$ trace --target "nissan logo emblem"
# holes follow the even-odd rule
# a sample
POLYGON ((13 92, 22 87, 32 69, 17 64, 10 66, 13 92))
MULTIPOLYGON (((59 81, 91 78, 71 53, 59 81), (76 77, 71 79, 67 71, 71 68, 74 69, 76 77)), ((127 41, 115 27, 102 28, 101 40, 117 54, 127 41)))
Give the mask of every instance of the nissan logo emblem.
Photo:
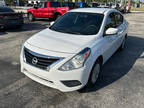
POLYGON ((38 60, 35 56, 32 60, 32 64, 36 65, 38 62, 38 60))

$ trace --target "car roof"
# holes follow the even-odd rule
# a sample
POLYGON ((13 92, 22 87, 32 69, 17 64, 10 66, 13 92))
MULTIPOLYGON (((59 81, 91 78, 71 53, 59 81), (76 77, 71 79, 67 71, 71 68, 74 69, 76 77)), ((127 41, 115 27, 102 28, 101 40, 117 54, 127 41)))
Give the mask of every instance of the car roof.
POLYGON ((106 12, 107 11, 115 10, 116 9, 103 8, 77 8, 79 9, 74 9, 69 12, 82 12, 95 13, 101 13, 102 14, 106 12))

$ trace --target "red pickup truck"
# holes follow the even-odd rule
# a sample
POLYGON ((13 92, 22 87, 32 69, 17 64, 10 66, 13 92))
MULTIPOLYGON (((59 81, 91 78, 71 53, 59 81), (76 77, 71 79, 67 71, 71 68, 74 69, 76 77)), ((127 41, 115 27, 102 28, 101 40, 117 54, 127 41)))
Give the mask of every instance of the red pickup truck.
POLYGON ((31 8, 27 10, 28 17, 30 21, 36 20, 34 19, 36 18, 47 18, 54 19, 54 20, 58 18, 60 16, 67 12, 69 9, 69 7, 61 7, 61 4, 58 2, 46 1, 42 1, 44 2, 40 2, 37 6, 34 6, 34 8, 31 8))

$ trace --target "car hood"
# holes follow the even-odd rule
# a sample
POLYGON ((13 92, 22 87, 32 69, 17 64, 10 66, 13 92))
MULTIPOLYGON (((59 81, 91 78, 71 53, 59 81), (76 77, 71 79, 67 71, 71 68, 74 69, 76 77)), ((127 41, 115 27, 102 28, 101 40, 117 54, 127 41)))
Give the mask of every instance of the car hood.
POLYGON ((88 44, 93 40, 94 36, 86 35, 80 35, 70 34, 58 32, 51 30, 48 28, 36 34, 27 40, 26 42, 31 45, 39 48, 51 51, 59 52, 64 53, 77 53, 77 51, 81 50, 83 48, 88 47, 88 44))
POLYGON ((27 12, 37 10, 34 8, 30 8, 26 10, 29 11, 27 12))

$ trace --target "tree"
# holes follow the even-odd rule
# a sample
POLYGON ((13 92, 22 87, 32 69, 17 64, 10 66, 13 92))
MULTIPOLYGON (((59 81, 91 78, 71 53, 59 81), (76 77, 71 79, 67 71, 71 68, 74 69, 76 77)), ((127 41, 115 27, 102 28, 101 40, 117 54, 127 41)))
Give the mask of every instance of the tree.
POLYGON ((8 5, 13 5, 14 1, 15 0, 5 0, 5 3, 8 5))

